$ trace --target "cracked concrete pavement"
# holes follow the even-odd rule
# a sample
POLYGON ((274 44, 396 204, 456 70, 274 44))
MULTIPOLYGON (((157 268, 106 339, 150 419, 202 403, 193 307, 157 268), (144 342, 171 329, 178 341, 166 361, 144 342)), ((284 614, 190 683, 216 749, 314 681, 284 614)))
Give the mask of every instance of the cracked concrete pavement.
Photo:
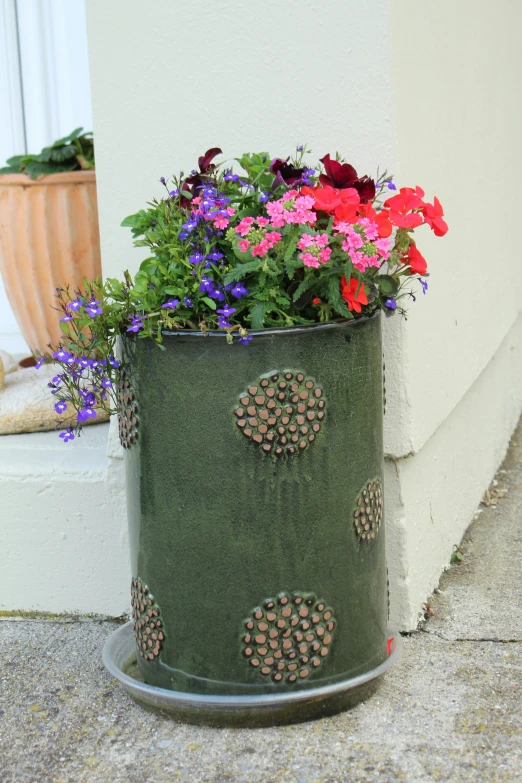
POLYGON ((438 591, 429 602, 433 613, 418 633, 405 637, 402 659, 385 678, 377 694, 354 709, 334 717, 293 726, 264 729, 210 729, 178 723, 166 717, 147 712, 132 701, 105 671, 100 660, 103 642, 117 625, 108 621, 77 620, 3 619, 0 624, 0 783, 148 783, 172 783, 178 781, 225 783, 348 783, 365 781, 458 781, 501 783, 522 780, 521 704, 522 664, 521 550, 522 466, 522 422, 513 438, 510 451, 490 493, 462 542, 463 560, 444 573, 438 591))

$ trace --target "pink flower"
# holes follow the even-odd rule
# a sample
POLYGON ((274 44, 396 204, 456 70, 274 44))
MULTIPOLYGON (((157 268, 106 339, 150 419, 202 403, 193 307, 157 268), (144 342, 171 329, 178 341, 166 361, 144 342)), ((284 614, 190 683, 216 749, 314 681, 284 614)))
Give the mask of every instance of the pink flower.
POLYGON ((247 251, 250 244, 250 241, 247 239, 243 239, 238 242, 238 246, 242 253, 247 251))
POLYGON ((314 245, 313 235, 308 234, 303 234, 299 240, 297 244, 297 249, 304 249, 313 245, 314 245))
POLYGON ((235 208, 228 206, 226 209, 227 214, 231 217, 235 215, 235 208))
POLYGON ((319 258, 321 262, 321 263, 326 264, 329 259, 332 252, 331 248, 327 247, 325 247, 320 250, 319 254, 319 258))
POLYGON ((262 216, 261 216, 257 218, 257 222, 258 226, 263 227, 268 225, 270 221, 266 218, 262 216))
POLYGON ((269 242, 265 239, 258 244, 253 246, 252 251, 252 256, 254 257, 258 256, 259 257, 265 257, 268 253, 270 246, 269 242))
POLYGON ((319 268, 319 262, 317 258, 307 251, 306 253, 301 253, 299 257, 302 259, 304 265, 310 267, 319 268))
POLYGON ((388 260, 390 253, 390 238, 381 238, 374 241, 374 243, 380 255, 384 260, 388 260))
POLYGON ((252 216, 243 218, 235 229, 236 233, 240 234, 242 236, 248 234, 255 220, 252 216))
POLYGON ((214 220, 214 226, 219 229, 225 229, 227 228, 229 224, 229 220, 223 216, 220 216, 214 220))
POLYGON ((277 242, 281 240, 281 235, 279 232, 273 231, 275 232, 268 232, 265 234, 266 240, 268 240, 272 247, 276 242, 277 242))

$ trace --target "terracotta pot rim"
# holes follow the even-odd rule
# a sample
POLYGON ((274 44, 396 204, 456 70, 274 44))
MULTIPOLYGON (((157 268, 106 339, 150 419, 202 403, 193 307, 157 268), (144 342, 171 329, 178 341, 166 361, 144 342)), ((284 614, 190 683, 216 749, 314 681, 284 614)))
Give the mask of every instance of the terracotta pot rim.
MULTIPOLYGON (((248 330, 249 335, 260 337, 269 335, 288 334, 301 334, 305 332, 316 331, 322 331, 345 327, 352 328, 356 328, 377 318, 380 316, 381 311, 377 310, 372 316, 365 316, 355 319, 339 319, 326 323, 317 323, 300 326, 284 327, 275 328, 275 327, 258 330, 248 330)), ((223 338, 228 333, 223 330, 213 330, 206 333, 201 331, 181 329, 174 331, 162 330, 163 337, 176 337, 180 338, 184 336, 196 338, 202 338, 215 337, 223 338)), ((125 335, 128 339, 131 335, 125 335)))
POLYGON ((0 174, 0 185, 5 186, 21 186, 25 187, 29 186, 69 184, 78 184, 95 182, 96 178, 96 174, 95 170, 78 170, 76 171, 64 172, 48 175, 43 175, 35 179, 31 179, 26 173, 10 174, 0 174))

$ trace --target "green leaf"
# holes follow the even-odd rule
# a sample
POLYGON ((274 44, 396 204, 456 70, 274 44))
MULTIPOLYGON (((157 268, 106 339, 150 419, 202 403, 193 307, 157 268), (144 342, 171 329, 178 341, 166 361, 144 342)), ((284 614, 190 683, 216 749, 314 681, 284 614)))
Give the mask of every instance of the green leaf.
POLYGON ((227 285, 232 282, 238 281, 245 277, 248 273, 258 269, 260 265, 260 260, 254 260, 237 266, 227 272, 224 278, 224 284, 227 285))
POLYGON ((297 246, 298 238, 290 241, 285 251, 284 258, 285 263, 289 262, 293 257, 295 253, 297 246))
POLYGON ((61 162, 67 160, 71 158, 75 158, 77 153, 77 147, 73 144, 68 144, 56 148, 52 148, 49 153, 49 159, 52 161, 61 162))
POLYGON ((23 166, 23 162, 24 156, 20 155, 9 157, 6 162, 10 168, 14 168, 18 172, 22 171, 23 166))
POLYGON ((375 279, 375 283, 380 287, 381 291, 385 294, 395 296, 399 288, 399 284, 397 280, 393 277, 389 275, 377 275, 375 279))
POLYGON ((344 317, 349 319, 353 319, 353 315, 350 311, 341 295, 339 288, 339 279, 335 276, 331 276, 327 282, 327 297, 334 310, 344 317))
POLYGON ((143 225, 143 221, 146 214, 142 209, 140 212, 136 213, 125 218, 120 224, 121 227, 125 227, 136 228, 143 225))
POLYGON ((309 275, 305 276, 298 286, 293 295, 293 301, 295 302, 310 288, 314 286, 317 282, 316 278, 309 275))
POLYGON ((270 302, 257 302, 251 309, 248 317, 253 329, 262 329, 264 325, 264 321, 267 314, 275 309, 273 304, 270 302))
POLYGON ((205 302, 212 310, 216 310, 217 308, 216 302, 208 297, 202 297, 201 301, 205 302))

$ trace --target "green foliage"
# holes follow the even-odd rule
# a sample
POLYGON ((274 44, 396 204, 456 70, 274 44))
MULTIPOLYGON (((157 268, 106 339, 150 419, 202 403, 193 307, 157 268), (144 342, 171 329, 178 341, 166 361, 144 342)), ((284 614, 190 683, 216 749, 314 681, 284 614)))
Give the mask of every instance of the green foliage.
POLYGON ((49 147, 44 148, 38 155, 29 154, 13 156, 6 161, 7 166, 0 169, 0 174, 26 173, 32 179, 46 175, 83 169, 94 169, 94 145, 91 131, 83 133, 83 128, 77 128, 69 135, 56 141, 49 147))

